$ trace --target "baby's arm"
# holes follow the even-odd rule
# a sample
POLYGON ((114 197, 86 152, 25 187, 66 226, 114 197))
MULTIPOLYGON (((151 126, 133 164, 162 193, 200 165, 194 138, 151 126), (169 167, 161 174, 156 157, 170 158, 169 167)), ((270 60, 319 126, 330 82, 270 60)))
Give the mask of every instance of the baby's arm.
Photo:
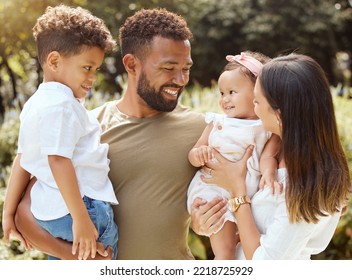
POLYGON ((277 157, 280 151, 281 145, 281 141, 278 135, 273 134, 267 142, 263 150, 260 160, 260 169, 262 176, 260 182, 259 189, 263 189, 265 185, 269 185, 272 189, 273 193, 275 187, 279 188, 280 193, 283 187, 276 181, 276 171, 278 167, 278 162, 277 157))
POLYGON ((30 174, 24 169, 20 165, 21 154, 17 154, 14 160, 9 179, 3 208, 2 224, 4 235, 4 242, 9 243, 10 234, 16 238, 16 239, 20 240, 27 250, 30 246, 25 239, 20 233, 17 229, 15 223, 15 216, 17 207, 30 179, 30 174))
POLYGON ((190 151, 188 155, 189 162, 195 167, 198 167, 203 166, 214 157, 212 150, 212 148, 208 146, 208 139, 211 131, 213 127, 213 123, 211 123, 207 125, 202 134, 194 146, 190 151))
POLYGON ((96 239, 99 237, 96 229, 90 218, 87 210, 81 196, 74 167, 71 160, 67 158, 55 155, 49 155, 48 160, 52 173, 70 213, 72 217, 73 221, 72 229, 73 233, 73 239, 72 254, 76 254, 78 247, 79 249, 78 259, 86 259, 89 255, 93 258, 95 257, 96 249, 96 239))

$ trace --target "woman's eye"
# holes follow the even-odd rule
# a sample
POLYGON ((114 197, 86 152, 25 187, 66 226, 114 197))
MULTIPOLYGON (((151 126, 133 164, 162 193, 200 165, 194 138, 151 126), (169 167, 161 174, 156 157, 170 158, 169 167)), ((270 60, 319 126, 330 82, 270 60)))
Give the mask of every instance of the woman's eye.
POLYGON ((85 66, 84 69, 88 71, 89 71, 93 68, 90 66, 85 66))

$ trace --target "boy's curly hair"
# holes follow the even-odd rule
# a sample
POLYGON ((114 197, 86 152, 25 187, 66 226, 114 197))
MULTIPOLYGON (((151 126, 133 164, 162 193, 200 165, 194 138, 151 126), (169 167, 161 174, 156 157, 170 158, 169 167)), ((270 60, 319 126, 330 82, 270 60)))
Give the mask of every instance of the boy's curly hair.
POLYGON ((169 39, 178 40, 187 40, 192 38, 192 33, 188 27, 186 21, 180 16, 168 11, 163 8, 159 8, 155 9, 142 9, 126 19, 125 23, 119 28, 119 40, 122 56, 129 54, 138 55, 141 60, 146 53, 154 37, 158 36, 169 39))
POLYGON ((94 16, 87 10, 80 7, 73 8, 61 4, 55 7, 47 7, 45 13, 37 19, 37 21, 33 29, 33 34, 37 47, 38 58, 41 65, 43 65, 48 54, 53 51, 57 51, 63 55, 74 55, 80 53, 84 47, 97 47, 108 53, 114 51, 116 47, 116 42, 113 38, 110 32, 106 26, 103 20, 94 16))

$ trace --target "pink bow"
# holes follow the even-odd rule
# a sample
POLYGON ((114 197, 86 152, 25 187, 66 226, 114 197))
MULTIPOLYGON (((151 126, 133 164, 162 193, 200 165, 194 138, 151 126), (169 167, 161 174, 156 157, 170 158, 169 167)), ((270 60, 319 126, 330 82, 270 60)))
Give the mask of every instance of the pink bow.
POLYGON ((261 70, 263 66, 263 64, 259 61, 253 57, 245 54, 246 53, 242 52, 240 53, 242 54, 233 56, 234 55, 228 55, 226 56, 226 60, 232 62, 232 61, 236 61, 237 62, 245 67, 257 77, 261 70))

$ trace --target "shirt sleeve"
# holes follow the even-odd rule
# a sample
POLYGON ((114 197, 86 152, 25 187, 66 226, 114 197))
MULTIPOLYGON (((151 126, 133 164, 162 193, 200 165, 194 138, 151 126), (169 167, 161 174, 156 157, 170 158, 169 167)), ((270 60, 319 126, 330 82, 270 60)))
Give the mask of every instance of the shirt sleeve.
POLYGON ((215 117, 215 114, 211 112, 207 112, 205 115, 205 119, 204 119, 207 124, 208 124, 214 121, 215 117))
POLYGON ((59 155, 68 158, 72 158, 73 153, 77 143, 83 132, 83 128, 79 117, 72 107, 68 103, 68 106, 53 106, 44 110, 41 114, 40 121, 40 139, 41 153, 44 155, 59 155))
POLYGON ((308 257, 312 254, 317 254, 325 249, 332 237, 338 221, 339 214, 321 217, 319 223, 308 223, 304 221, 297 223, 290 223, 288 218, 285 201, 283 200, 278 206, 272 223, 268 227, 266 232, 260 236, 260 245, 255 252, 252 259, 267 259, 271 260, 290 259, 300 259, 308 257))

